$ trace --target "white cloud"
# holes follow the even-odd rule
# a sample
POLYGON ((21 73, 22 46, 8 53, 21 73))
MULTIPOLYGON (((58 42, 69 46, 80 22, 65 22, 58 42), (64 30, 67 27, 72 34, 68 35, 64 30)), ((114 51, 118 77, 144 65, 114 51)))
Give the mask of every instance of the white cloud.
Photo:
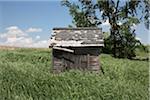
POLYGON ((0 34, 0 38, 4 38, 8 36, 6 35, 8 34, 2 33, 0 34))
POLYGON ((40 36, 38 35, 37 34, 36 39, 40 39, 40 36))
POLYGON ((142 41, 141 40, 141 38, 137 37, 136 36, 136 40, 142 41))
POLYGON ((4 43, 14 46, 23 47, 27 47, 29 45, 33 43, 33 41, 31 37, 21 37, 19 38, 8 38, 6 42, 4 43))
POLYGON ((109 20, 104 21, 106 22, 102 22, 101 26, 104 33, 105 32, 109 32, 110 31, 110 27, 109 20))
POLYGON ((21 29, 16 26, 11 26, 5 29, 7 31, 4 33, 0 33, 0 38, 14 38, 23 36, 27 36, 27 34, 21 30, 21 29))
POLYGON ((42 48, 47 47, 47 49, 49 45, 49 41, 45 40, 41 40, 41 41, 36 42, 32 44, 32 47, 41 47, 42 48))
POLYGON ((101 24, 103 27, 106 26, 110 26, 109 21, 110 20, 107 20, 101 24))
POLYGON ((49 43, 48 42, 47 40, 42 40, 36 41, 31 37, 22 37, 18 38, 8 38, 7 41, 4 42, 3 45, 11 46, 22 47, 29 47, 42 48, 48 48, 49 43))
POLYGON ((32 28, 32 27, 28 29, 25 31, 29 33, 38 32, 42 32, 42 29, 40 28, 32 28))
POLYGON ((5 29, 7 32, 7 34, 16 35, 20 35, 18 36, 22 35, 26 35, 25 34, 21 29, 16 26, 11 26, 5 29))
MULTIPOLYGON (((0 39, 5 41, 0 41, 0 45, 14 46, 19 47, 36 47, 41 48, 39 47, 46 48, 44 47, 48 48, 48 44, 49 45, 47 40, 40 40, 40 36, 38 35, 34 38, 33 38, 26 33, 26 31, 24 31, 16 26, 11 26, 5 29, 7 31, 3 33, 0 33, 0 39)), ((34 32, 32 31, 36 32, 34 31, 40 31, 40 28, 38 29, 37 30, 32 28, 33 29, 29 28, 31 33, 31 31, 34 32)))
POLYGON ((7 27, 6 30, 15 30, 19 28, 16 26, 9 26, 11 27, 7 27))
POLYGON ((18 39, 15 37, 11 37, 13 38, 9 37, 8 36, 6 43, 13 43, 18 39))
POLYGON ((100 11, 101 16, 102 15, 104 11, 100 11))
POLYGON ((133 26, 132 24, 131 29, 136 29, 137 27, 137 25, 133 23, 133 26))
POLYGON ((123 23, 122 22, 118 22, 118 25, 122 25, 123 23))

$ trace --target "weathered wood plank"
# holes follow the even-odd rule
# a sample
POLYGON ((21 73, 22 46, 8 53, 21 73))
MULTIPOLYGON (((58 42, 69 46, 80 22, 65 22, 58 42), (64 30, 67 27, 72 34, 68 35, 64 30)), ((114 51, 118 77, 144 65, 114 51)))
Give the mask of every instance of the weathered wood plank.
MULTIPOLYGON (((54 50, 53 55, 53 70, 57 72, 61 72, 65 70, 74 69, 84 70, 95 71, 99 71, 100 69, 99 58, 100 57, 94 54, 79 54, 67 52, 62 50, 54 49, 52 50, 54 50)), ((84 52, 83 50, 82 52, 84 52)), ((91 52, 93 52, 92 50, 91 52)))
POLYGON ((75 51, 70 49, 65 48, 57 47, 53 47, 53 49, 61 50, 73 53, 75 51))

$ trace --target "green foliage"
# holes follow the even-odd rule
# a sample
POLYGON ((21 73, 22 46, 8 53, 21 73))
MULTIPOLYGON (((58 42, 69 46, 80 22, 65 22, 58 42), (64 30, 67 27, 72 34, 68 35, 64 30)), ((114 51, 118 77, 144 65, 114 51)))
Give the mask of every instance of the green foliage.
POLYGON ((86 0, 88 1, 84 0, 79 0, 79 1, 81 5, 79 6, 78 4, 69 2, 68 0, 62 0, 61 3, 62 5, 68 7, 69 9, 70 14, 73 18, 73 21, 72 21, 75 26, 78 27, 95 27, 100 24, 98 20, 98 19, 95 14, 96 14, 95 9, 94 11, 94 6, 91 0, 86 0))
POLYGON ((118 57, 131 58, 135 56, 135 49, 136 45, 140 42, 135 39, 134 29, 132 32, 131 26, 133 26, 133 24, 137 24, 139 23, 139 19, 134 17, 136 14, 136 10, 140 2, 138 1, 133 0, 129 1, 125 1, 127 2, 123 5, 120 4, 121 1, 119 0, 116 1, 112 0, 99 0, 98 3, 98 7, 102 13, 102 16, 103 20, 109 20, 109 22, 111 26, 110 33, 110 37, 109 35, 108 39, 105 39, 105 46, 107 46, 103 49, 109 49, 104 51, 106 51, 113 54, 114 57, 118 57), (122 25, 120 24, 118 23, 122 23, 122 25))
MULTIPOLYGON (((136 53, 135 52, 137 47, 141 46, 144 50, 144 45, 143 47, 139 40, 136 40, 135 36, 136 38, 136 36, 134 32, 135 30, 130 27, 132 27, 136 24, 140 23, 138 22, 140 21, 136 18, 132 17, 127 17, 129 18, 125 20, 127 21, 121 24, 123 25, 120 25, 119 30, 120 28, 119 33, 120 34, 116 34, 115 42, 116 44, 116 48, 115 46, 116 52, 116 57, 123 58, 128 58, 132 59, 131 58, 136 56, 136 53)), ((104 34, 108 36, 106 37, 105 35, 104 43, 105 47, 103 48, 103 52, 106 53, 110 53, 111 55, 111 51, 112 52, 114 48, 113 46, 113 42, 112 42, 114 37, 110 35, 107 35, 106 33, 104 34)))
POLYGON ((145 7, 143 9, 144 14, 143 15, 144 19, 143 17, 145 25, 148 30, 150 27, 150 17, 149 19, 150 15, 150 11, 149 13, 150 9, 150 4, 149 0, 142 0, 144 1, 144 5, 145 7))
MULTIPOLYGON (((139 20, 137 18, 131 17, 127 17, 129 18, 125 20, 127 21, 121 24, 123 25, 120 25, 119 30, 120 28, 119 32, 120 33, 115 35, 116 37, 115 36, 116 49, 115 47, 116 53, 116 57, 123 58, 128 58, 132 59, 131 58, 136 56, 135 54, 135 50, 138 45, 141 45, 140 41, 135 38, 136 36, 134 32, 136 30, 130 28, 134 26, 132 25, 139 23, 139 20)), ((109 39, 106 40, 111 43, 108 43, 109 45, 106 44, 107 46, 114 45, 110 42, 113 41, 112 36, 110 36, 109 39)), ((107 47, 113 49, 115 48, 113 47, 107 47)))
POLYGON ((135 31, 130 28, 134 25, 132 24, 138 24, 143 18, 141 17, 137 17, 141 14, 136 10, 142 8, 143 8, 142 16, 144 16, 144 22, 148 25, 145 26, 149 27, 149 5, 148 7, 149 4, 147 0, 126 0, 124 4, 121 3, 121 0, 97 0, 97 2, 94 2, 94 0, 78 0, 79 2, 80 3, 75 3, 71 2, 68 0, 63 0, 62 3, 62 5, 68 7, 69 9, 70 14, 73 18, 73 23, 78 27, 92 27, 94 26, 98 28, 102 21, 103 22, 107 20, 109 21, 111 27, 110 28, 110 35, 108 38, 110 39, 105 38, 105 47, 106 48, 102 49, 108 53, 112 53, 114 57, 118 57, 131 58, 135 56, 135 46, 136 48, 137 44, 140 44, 140 41, 136 40, 134 32, 135 31), (118 24, 120 23, 123 23, 123 25, 118 24))
POLYGON ((83 72, 71 70, 71 71, 58 74, 54 74, 50 73, 51 71, 51 50, 45 49, 18 49, 14 50, 0 50, 0 100, 58 100, 113 100, 149 100, 148 93, 149 84, 148 77, 149 77, 148 70, 149 70, 147 61, 134 61, 126 59, 117 59, 103 53, 100 58, 105 74, 104 75, 100 73, 99 74, 87 72, 83 72))

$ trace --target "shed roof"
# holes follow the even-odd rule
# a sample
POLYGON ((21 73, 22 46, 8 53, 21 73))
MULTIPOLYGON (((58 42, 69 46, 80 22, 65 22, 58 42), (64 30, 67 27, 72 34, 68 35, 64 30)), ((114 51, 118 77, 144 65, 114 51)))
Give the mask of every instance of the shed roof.
POLYGON ((53 31, 52 36, 50 42, 50 46, 55 46, 70 47, 76 47, 91 46, 102 46, 104 45, 103 42, 102 30, 100 28, 90 27, 81 27, 77 28, 53 28, 53 31))

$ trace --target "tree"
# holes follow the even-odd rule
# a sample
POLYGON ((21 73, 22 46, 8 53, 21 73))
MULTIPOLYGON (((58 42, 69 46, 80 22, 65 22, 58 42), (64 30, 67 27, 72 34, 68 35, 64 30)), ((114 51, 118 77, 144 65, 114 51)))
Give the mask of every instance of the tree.
POLYGON ((135 39, 135 35, 134 31, 136 31, 131 29, 131 28, 134 24, 138 24, 140 20, 144 19, 146 26, 150 25, 149 24, 149 8, 148 4, 149 4, 147 0, 130 0, 124 1, 124 4, 122 4, 121 0, 97 0, 97 2, 95 3, 91 0, 79 0, 80 4, 71 3, 67 0, 63 1, 63 5, 64 5, 68 7, 71 15, 72 15, 74 20, 73 20, 75 25, 78 27, 90 27, 94 26, 98 27, 99 26, 101 22, 99 21, 104 20, 104 21, 108 20, 109 22, 111 27, 110 30, 110 36, 106 39, 105 40, 105 45, 112 53, 114 57, 125 57, 130 58, 134 56, 135 56, 134 50, 137 44, 141 44, 135 39), (143 15, 140 19, 137 15, 138 15, 137 9, 143 7, 142 11, 143 11, 144 18, 143 19, 143 15), (99 18, 96 14, 96 10, 99 10, 99 18), (81 5, 81 6, 78 5, 82 4, 81 5), (144 3, 144 8, 143 6, 144 3))
POLYGON ((78 27, 97 27, 100 23, 100 22, 97 17, 96 15, 95 8, 94 10, 95 5, 93 4, 91 0, 79 0, 79 1, 81 4, 81 6, 77 5, 76 3, 72 3, 67 0, 62 0, 61 3, 64 7, 65 6, 69 8, 70 15, 73 17, 73 21, 72 21, 75 26, 78 27))
MULTIPOLYGON (((124 57, 129 56, 129 54, 125 55, 122 53, 120 52, 125 52, 132 53, 132 55, 130 54, 131 57, 129 57, 130 59, 133 55, 134 57, 134 50, 129 47, 132 47, 128 45, 128 41, 124 42, 125 39, 126 41, 128 37, 130 40, 130 44, 135 44, 131 46, 135 47, 134 46, 136 45, 135 41, 136 42, 134 37, 135 37, 134 33, 133 33, 134 31, 131 32, 130 26, 134 25, 133 24, 137 24, 137 21, 132 21, 132 24, 127 24, 129 21, 130 20, 131 22, 131 17, 135 17, 137 14, 137 7, 139 6, 140 2, 135 0, 125 1, 125 4, 119 4, 122 2, 119 0, 98 0, 97 9, 98 7, 102 15, 102 19, 105 20, 109 20, 110 26, 111 26, 110 31, 110 35, 109 39, 111 43, 109 44, 112 45, 110 48, 115 58, 116 57, 124 57), (122 28, 120 24, 118 23, 122 23, 124 27, 125 24, 125 28, 122 28), (128 51, 126 50, 128 47, 128 51), (135 43, 132 43, 133 42, 135 43)), ((134 18, 134 20, 139 20, 136 18, 134 18)))
POLYGON ((136 24, 140 22, 135 18, 129 17, 127 21, 121 25, 120 26, 120 30, 119 30, 121 34, 119 35, 119 39, 117 43, 118 43, 117 46, 119 47, 117 47, 119 51, 117 51, 117 57, 125 57, 130 59, 135 56, 136 56, 135 54, 135 50, 137 46, 137 45, 141 45, 140 41, 138 40, 136 40, 135 36, 136 36, 134 32, 136 31, 130 27, 133 26, 133 23, 137 23, 136 24))
POLYGON ((149 29, 150 27, 150 1, 148 0, 143 0, 144 4, 143 11, 144 13, 143 18, 144 16, 144 22, 147 29, 149 29))

